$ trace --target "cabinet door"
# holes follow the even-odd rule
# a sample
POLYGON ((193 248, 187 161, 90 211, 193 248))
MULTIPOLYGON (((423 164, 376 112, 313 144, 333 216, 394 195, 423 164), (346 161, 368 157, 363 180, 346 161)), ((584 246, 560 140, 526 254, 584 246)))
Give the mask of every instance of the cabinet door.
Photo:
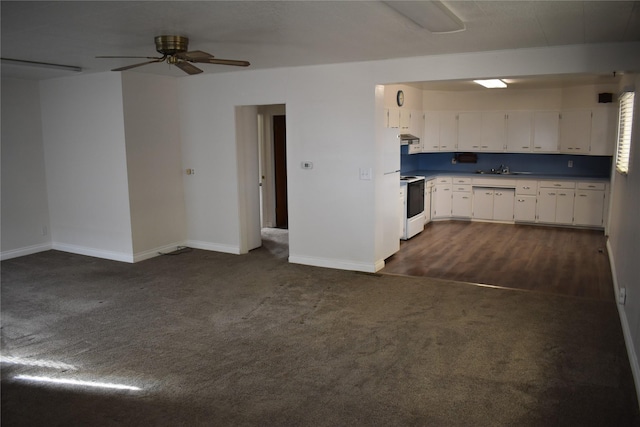
POLYGON ((556 204, 557 195, 556 190, 543 188, 539 192, 537 202, 537 218, 539 222, 548 223, 554 223, 556 218, 556 204))
POLYGON ((512 221, 514 218, 514 210, 515 190, 511 189, 494 189, 493 210, 493 219, 500 221, 512 221))
POLYGON ((478 112, 467 112, 458 114, 458 151, 480 151, 481 147, 482 133, 481 134, 482 122, 482 113, 478 112))
POLYGON ((413 110, 411 111, 409 133, 414 135, 421 139, 421 144, 423 139, 424 121, 424 115, 422 111, 413 110))
POLYGON ((555 222, 561 224, 573 224, 574 202, 575 190, 567 190, 563 189, 557 191, 556 211, 556 215, 555 222))
POLYGON ((570 154, 588 154, 591 137, 591 110, 568 110, 562 112, 560 120, 560 152, 570 154))
POLYGON ((399 128, 400 126, 400 110, 397 108, 389 108, 387 111, 387 127, 392 128, 399 128))
POLYGON ((506 145, 506 115, 502 112, 486 112, 482 114, 481 143, 481 151, 501 152, 505 151, 506 145))
POLYGON ((515 221, 524 222, 535 222, 536 208, 536 196, 526 195, 517 195, 515 199, 514 206, 514 217, 515 221))
POLYGON ((458 142, 458 127, 457 123, 458 121, 456 112, 441 112, 440 115, 440 151, 456 151, 458 142))
POLYGON ((451 216, 452 201, 452 197, 451 184, 446 184, 442 185, 436 185, 434 188, 434 192, 432 196, 432 208, 433 218, 447 218, 451 216))
POLYGON ((559 113, 556 111, 539 111, 534 113, 534 124, 533 147, 533 151, 538 152, 558 152, 559 122, 559 113))
POLYGON ((440 114, 437 112, 425 112, 424 115, 423 145, 423 152, 434 152, 440 150, 440 114))
POLYGON ((425 200, 424 206, 425 224, 430 222, 431 220, 432 209, 431 204, 432 206, 431 198, 432 200, 432 195, 433 185, 429 185, 428 181, 425 186, 425 193, 424 202, 425 200))
POLYGON ((494 214, 493 210, 494 206, 493 201, 494 189, 478 187, 473 189, 473 218, 477 219, 481 219, 492 220, 494 214))
POLYGON ((452 209, 451 214, 453 217, 470 218, 472 209, 471 196, 471 192, 452 192, 452 209))
POLYGON ((411 124, 411 117, 412 115, 410 110, 404 109, 399 109, 399 125, 401 129, 407 130, 410 128, 411 124))
POLYGON ((574 212, 574 225, 587 226, 594 226, 599 227, 603 226, 603 220, 605 193, 599 190, 577 190, 575 195, 574 212))
POLYGON ((527 152, 531 151, 533 125, 533 113, 524 111, 522 112, 510 112, 507 116, 507 152, 527 152))
POLYGON ((592 113, 591 130, 591 144, 589 154, 601 156, 613 156, 616 143, 617 108, 614 106, 609 106, 605 107, 600 107, 593 109, 592 113))

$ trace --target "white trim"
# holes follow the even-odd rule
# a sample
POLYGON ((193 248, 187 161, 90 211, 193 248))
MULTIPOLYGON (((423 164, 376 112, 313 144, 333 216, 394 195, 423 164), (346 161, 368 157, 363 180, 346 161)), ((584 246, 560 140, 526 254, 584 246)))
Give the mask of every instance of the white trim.
POLYGON ((235 254, 240 254, 240 249, 238 246, 219 244, 201 241, 192 240, 188 240, 184 245, 192 248, 212 251, 219 252, 235 254))
POLYGON ((155 248, 142 252, 134 254, 133 260, 134 263, 162 255, 160 252, 165 253, 176 251, 179 247, 186 246, 184 242, 177 242, 174 243, 155 248))
POLYGON ((384 265, 386 265, 384 260, 379 260, 374 263, 375 272, 376 272, 380 270, 386 266, 384 265))
POLYGON ((123 262, 132 263, 134 262, 133 254, 128 253, 108 251, 81 246, 58 243, 52 243, 52 249, 70 253, 106 259, 123 262))
POLYGON ((21 248, 4 251, 0 253, 0 260, 6 260, 19 257, 50 250, 52 249, 52 243, 42 243, 44 244, 33 245, 21 248))
POLYGON ((629 361, 633 376, 636 392, 638 405, 640 406, 640 366, 638 362, 638 358, 634 348, 633 341, 624 305, 619 304, 619 284, 617 278, 615 264, 612 250, 608 239, 606 245, 610 263, 614 287, 615 300, 622 328, 626 348, 629 361))
POLYGON ((289 255, 288 261, 291 263, 315 266, 320 267, 331 268, 345 270, 366 272, 373 273, 377 271, 376 269, 377 263, 368 263, 321 258, 316 257, 298 256, 293 256, 289 255))

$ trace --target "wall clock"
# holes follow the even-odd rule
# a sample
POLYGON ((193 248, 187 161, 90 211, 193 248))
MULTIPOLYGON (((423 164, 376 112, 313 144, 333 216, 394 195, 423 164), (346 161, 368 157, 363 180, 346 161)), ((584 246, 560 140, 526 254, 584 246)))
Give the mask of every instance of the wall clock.
POLYGON ((404 94, 402 90, 399 90, 397 93, 397 105, 399 106, 403 106, 404 102, 404 94))

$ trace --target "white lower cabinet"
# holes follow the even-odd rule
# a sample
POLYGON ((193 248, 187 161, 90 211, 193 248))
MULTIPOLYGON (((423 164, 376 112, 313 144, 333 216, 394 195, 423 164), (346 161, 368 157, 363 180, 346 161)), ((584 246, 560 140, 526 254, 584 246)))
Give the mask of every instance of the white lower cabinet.
POLYGON ((497 221, 514 221, 514 209, 515 189, 494 189, 493 208, 493 219, 497 221))
POLYGON ((439 183, 434 186, 432 196, 432 218, 436 219, 441 218, 448 218, 451 216, 452 206, 452 188, 451 183, 445 184, 439 183))
POLYGON ((573 223, 575 188, 575 182, 569 181, 540 181, 537 204, 537 222, 569 225, 573 223))
POLYGON ((455 192, 455 190, 452 194, 452 211, 451 213, 452 217, 463 218, 471 218, 472 206, 471 192, 455 192))
POLYGON ((515 197, 514 208, 514 220, 517 222, 535 222, 536 216, 536 196, 526 195, 518 195, 515 197))
POLYGON ((494 191, 492 188, 474 187, 473 190, 473 219, 493 220, 493 199, 494 191))
POLYGON ((514 208, 515 190, 506 188, 490 188, 476 187, 473 191, 473 218, 476 219, 502 221, 513 221, 514 217, 514 208))
POLYGON ((584 183, 578 182, 575 195, 574 208, 574 225, 583 226, 603 227, 604 223, 604 218, 606 195, 606 185, 603 183, 584 183))
POLYGON ((431 222, 432 208, 432 199, 433 189, 435 184, 435 180, 427 180, 425 184, 424 212, 425 220, 425 224, 431 222))

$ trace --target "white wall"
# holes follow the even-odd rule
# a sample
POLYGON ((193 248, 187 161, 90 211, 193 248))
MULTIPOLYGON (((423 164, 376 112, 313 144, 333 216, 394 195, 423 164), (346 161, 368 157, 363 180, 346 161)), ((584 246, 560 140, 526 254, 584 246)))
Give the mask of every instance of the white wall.
POLYGON ((640 253, 640 98, 637 93, 640 88, 640 74, 627 81, 636 89, 635 109, 633 124, 632 145, 629 174, 625 176, 613 172, 614 176, 612 180, 610 222, 608 247, 616 286, 616 294, 620 288, 626 288, 626 304, 618 306, 636 382, 636 389, 640 391, 640 367, 638 363, 638 354, 640 354, 640 266, 638 254, 640 253))
POLYGON ((174 250, 186 241, 186 220, 184 204, 184 191, 180 136, 180 125, 177 101, 178 97, 176 78, 136 73, 122 73, 123 106, 127 172, 133 247, 135 261, 156 256, 158 252, 164 252, 174 250))
POLYGON ((513 110, 536 110, 574 108, 590 108, 599 106, 598 101, 598 94, 602 92, 614 92, 618 89, 616 85, 586 85, 574 87, 543 89, 521 90, 512 89, 502 90, 444 91, 436 91, 424 90, 424 98, 423 109, 435 111, 447 110, 452 111, 513 110))
POLYGON ((184 164, 202 171, 186 183, 186 203, 189 240, 209 248, 234 252, 239 250, 238 192, 228 183, 237 176, 233 110, 236 105, 287 104, 287 140, 288 144, 290 261, 308 264, 371 271, 382 265, 378 229, 382 226, 383 216, 375 209, 376 203, 385 198, 383 187, 374 183, 381 178, 382 146, 376 132, 376 113, 381 118, 375 95, 375 84, 504 76, 523 76, 566 73, 599 72, 639 68, 640 58, 628 54, 640 50, 640 42, 616 45, 576 46, 437 56, 357 63, 205 75, 179 80, 184 164), (359 180, 359 168, 374 168, 374 181, 359 180), (299 165, 303 160, 315 163, 313 170, 302 170, 299 165))
POLYGON ((120 73, 101 73, 43 81, 40 86, 41 94, 42 124, 52 241, 54 249, 124 261, 133 262, 133 254, 127 176, 122 87, 120 73))
POLYGON ((1 169, 1 208, 1 238, 2 260, 50 249, 51 243, 44 160, 41 120, 39 82, 8 79, 2 79, 1 95, 2 99, 1 154, 2 158, 1 169))

